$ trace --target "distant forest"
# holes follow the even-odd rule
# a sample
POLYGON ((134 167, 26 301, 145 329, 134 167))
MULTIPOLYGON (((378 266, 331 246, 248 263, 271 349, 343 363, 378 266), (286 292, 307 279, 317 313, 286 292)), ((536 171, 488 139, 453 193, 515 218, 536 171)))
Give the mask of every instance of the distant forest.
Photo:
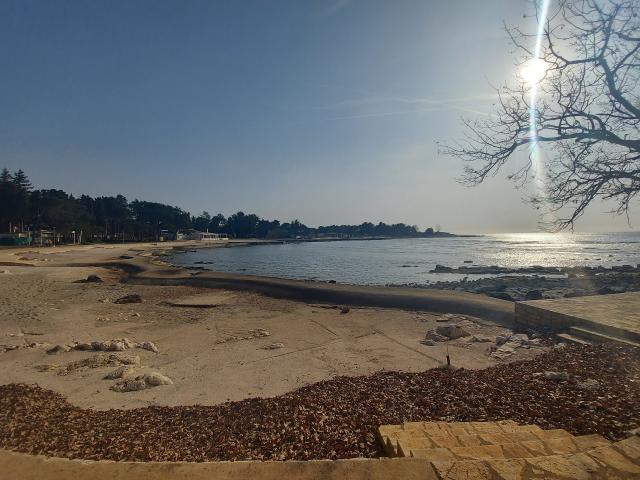
POLYGON ((246 214, 240 211, 227 217, 221 214, 211 216, 207 211, 195 217, 180 208, 159 203, 138 200, 128 201, 123 195, 93 198, 87 195, 76 197, 58 189, 45 189, 35 190, 24 171, 18 170, 12 174, 5 167, 0 174, 0 232, 54 230, 63 237, 69 239, 72 231, 83 232, 83 241, 157 240, 163 231, 176 232, 191 229, 216 233, 225 233, 234 238, 288 238, 338 235, 350 237, 409 237, 447 235, 437 229, 429 228, 422 232, 417 227, 400 223, 391 225, 366 222, 359 225, 333 225, 314 228, 306 226, 298 220, 282 223, 277 220, 265 220, 254 214, 246 214))

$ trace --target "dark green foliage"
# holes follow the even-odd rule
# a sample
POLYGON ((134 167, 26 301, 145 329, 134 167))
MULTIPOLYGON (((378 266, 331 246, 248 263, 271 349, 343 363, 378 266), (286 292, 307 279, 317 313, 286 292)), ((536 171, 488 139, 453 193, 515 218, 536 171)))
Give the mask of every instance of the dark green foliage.
POLYGON ((173 234, 181 230, 193 229, 215 233, 225 233, 234 238, 305 238, 315 236, 334 237, 414 237, 435 235, 432 227, 421 233, 416 227, 400 223, 392 225, 366 222, 359 225, 337 225, 315 228, 307 227, 298 219, 282 224, 277 220, 271 221, 240 211, 226 218, 221 214, 211 216, 206 210, 196 217, 191 217, 189 213, 179 208, 159 203, 136 200, 130 202, 122 195, 93 198, 84 194, 77 198, 61 190, 51 189, 34 190, 26 174, 21 169, 12 174, 5 168, 0 171, 0 232, 31 230, 54 230, 62 236, 62 241, 72 239, 72 231, 83 232, 83 241, 104 241, 159 240, 165 230, 173 234))

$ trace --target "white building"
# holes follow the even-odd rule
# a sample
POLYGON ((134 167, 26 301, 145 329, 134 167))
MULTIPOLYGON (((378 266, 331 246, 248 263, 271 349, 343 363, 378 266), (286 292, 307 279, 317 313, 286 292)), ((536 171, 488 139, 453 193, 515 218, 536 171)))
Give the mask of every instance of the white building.
POLYGON ((184 232, 179 232, 177 235, 177 240, 186 240, 209 241, 221 241, 228 240, 228 235, 226 234, 203 232, 191 229, 184 232))

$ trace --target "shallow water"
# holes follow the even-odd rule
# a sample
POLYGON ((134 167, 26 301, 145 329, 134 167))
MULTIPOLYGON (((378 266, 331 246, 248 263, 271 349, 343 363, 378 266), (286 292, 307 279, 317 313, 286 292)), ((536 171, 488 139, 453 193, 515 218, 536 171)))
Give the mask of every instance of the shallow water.
MULTIPOLYGON (((426 284, 437 281, 459 280, 466 275, 428 273, 438 264, 453 267, 476 265, 494 265, 513 268, 539 265, 551 267, 635 265, 640 263, 640 232, 604 234, 500 234, 475 237, 404 239, 295 243, 232 248, 220 248, 204 249, 170 256, 169 261, 178 265, 203 267, 215 271, 297 279, 334 280, 340 283, 363 284, 426 284), (212 262, 204 264, 196 262, 212 262)), ((472 274, 469 279, 482 277, 472 274)))

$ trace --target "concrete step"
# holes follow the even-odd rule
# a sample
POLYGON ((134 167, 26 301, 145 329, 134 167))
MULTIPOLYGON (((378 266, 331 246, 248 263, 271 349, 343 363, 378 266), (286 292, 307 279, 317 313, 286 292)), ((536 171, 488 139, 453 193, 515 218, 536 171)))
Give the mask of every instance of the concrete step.
POLYGON ((547 456, 570 454, 589 451, 599 448, 612 446, 610 442, 598 435, 589 435, 581 437, 563 436, 553 438, 528 440, 519 442, 448 448, 439 447, 433 448, 417 448, 409 450, 402 450, 403 453, 409 453, 406 456, 434 461, 439 461, 451 459, 466 460, 506 459, 515 458, 531 458, 547 456))
POLYGON ((640 478, 640 464, 628 455, 634 455, 635 450, 628 454, 620 452, 613 446, 598 448, 585 452, 526 458, 493 459, 475 460, 433 460, 431 464, 439 478, 448 480, 461 479, 523 479, 527 478, 564 479, 578 479, 582 480, 599 479, 607 479, 640 478))
POLYGON ((557 338, 562 341, 573 344, 588 345, 592 345, 592 342, 589 341, 585 339, 572 335, 568 333, 561 333, 556 335, 557 338))
POLYGON ((638 331, 630 330, 621 326, 617 326, 599 322, 592 321, 587 319, 582 318, 575 322, 569 328, 569 334, 575 328, 597 333, 607 337, 626 340, 637 343, 640 343, 640 334, 638 331))
POLYGON ((615 336, 611 336, 600 332, 581 327, 570 327, 569 331, 571 335, 587 339, 590 341, 598 343, 616 343, 625 346, 630 346, 640 348, 640 343, 629 339, 615 336))
POLYGON ((378 439, 388 457, 409 456, 410 449, 445 448, 484 445, 498 442, 505 443, 511 443, 521 440, 539 437, 531 437, 532 433, 543 432, 537 425, 520 425, 515 422, 509 421, 485 422, 409 422, 399 425, 385 425, 378 428, 377 433, 378 439))
POLYGON ((513 422, 454 422, 446 424, 442 422, 415 422, 398 425, 381 427, 378 432, 379 436, 389 443, 395 442, 396 455, 405 457, 409 460, 426 462, 441 479, 453 480, 457 479, 530 478, 535 471, 535 478, 578 478, 586 480, 593 478, 640 478, 640 436, 633 436, 613 444, 598 434, 575 436, 562 429, 543 430, 536 426, 528 425, 521 426, 513 422))

